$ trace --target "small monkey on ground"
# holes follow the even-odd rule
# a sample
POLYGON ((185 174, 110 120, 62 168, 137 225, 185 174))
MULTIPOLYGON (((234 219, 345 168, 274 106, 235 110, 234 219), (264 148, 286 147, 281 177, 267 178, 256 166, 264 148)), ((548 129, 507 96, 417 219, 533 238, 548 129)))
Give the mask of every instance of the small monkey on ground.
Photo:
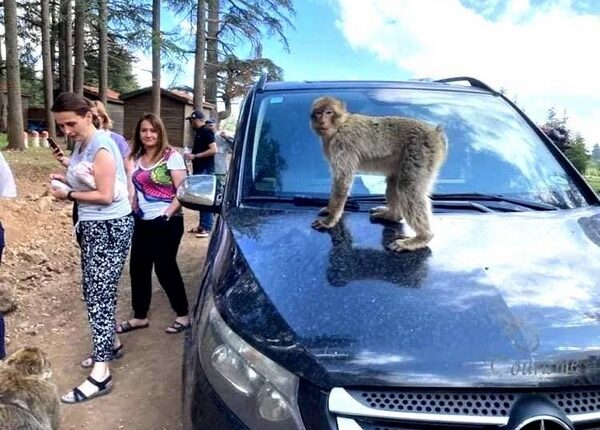
POLYGON ((44 352, 38 348, 26 347, 17 350, 7 358, 4 362, 0 362, 0 429, 55 430, 59 429, 59 416, 60 402, 56 387, 49 379, 51 375, 50 365, 44 352))
POLYGON ((415 119, 395 116, 375 117, 349 113, 341 100, 331 97, 320 97, 313 102, 311 110, 311 126, 321 139, 325 155, 330 165, 333 178, 332 190, 326 211, 328 216, 314 220, 312 227, 318 230, 329 229, 337 224, 341 216, 355 173, 360 170, 386 174, 386 206, 375 207, 370 214, 371 218, 397 222, 403 218, 416 233, 414 237, 397 239, 388 246, 392 251, 414 250, 426 247, 433 236, 430 225, 431 207, 429 196, 433 183, 446 155, 447 140, 441 126, 433 127, 426 123, 415 119))

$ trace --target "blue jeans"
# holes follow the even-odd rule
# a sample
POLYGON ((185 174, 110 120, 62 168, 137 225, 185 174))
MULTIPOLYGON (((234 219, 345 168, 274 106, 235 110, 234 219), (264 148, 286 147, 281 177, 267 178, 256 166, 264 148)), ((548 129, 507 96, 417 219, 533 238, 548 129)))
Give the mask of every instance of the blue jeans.
MULTIPOLYGON (((202 229, 207 232, 211 231, 213 226, 214 216, 211 212, 199 212, 199 226, 198 224, 199 229, 202 229)), ((194 171, 194 174, 215 174, 214 168, 205 168, 200 170, 194 171)))

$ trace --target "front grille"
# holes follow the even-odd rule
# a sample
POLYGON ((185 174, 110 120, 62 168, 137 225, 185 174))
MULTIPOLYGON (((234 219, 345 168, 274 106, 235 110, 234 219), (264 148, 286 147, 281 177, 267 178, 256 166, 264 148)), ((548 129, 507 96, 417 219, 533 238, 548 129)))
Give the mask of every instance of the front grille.
MULTIPOLYGON (((390 411, 452 415, 491 416, 508 417, 512 407, 522 392, 490 391, 474 391, 470 392, 462 391, 412 390, 348 390, 351 396, 364 405, 374 409, 390 411)), ((591 390, 550 391, 546 392, 542 391, 537 393, 551 401, 568 415, 600 412, 600 390, 596 389, 591 390)), ((526 394, 535 394, 530 391, 526 394)))
MULTIPOLYGON (((380 423, 375 423, 357 420, 356 422, 359 426, 361 430, 498 430, 498 427, 467 426, 465 425, 442 425, 438 424, 432 425, 421 425, 400 423, 396 424, 380 423)), ((600 428, 596 425, 576 425, 575 430, 600 430, 600 428)))
POLYGON ((456 389, 449 390, 435 389, 354 389, 334 388, 329 395, 329 411, 337 417, 339 429, 364 430, 438 430, 442 429, 455 430, 485 430, 502 428, 508 424, 510 416, 516 404, 527 400, 522 396, 535 396, 544 398, 567 416, 577 430, 600 430, 600 387, 587 387, 583 388, 537 390, 512 390, 508 389, 478 390, 456 389))
POLYGON ((407 424, 398 424, 394 425, 390 424, 376 424, 361 422, 357 422, 360 426, 361 430, 479 430, 479 428, 466 427, 462 426, 461 427, 440 425, 430 426, 425 427, 423 426, 418 427, 413 425, 407 424))
POLYGON ((459 393, 437 392, 397 392, 375 391, 364 391, 357 393, 350 391, 351 395, 365 405, 375 409, 404 412, 415 412, 445 414, 493 416, 508 416, 511 408, 517 398, 512 394, 459 393))
MULTIPOLYGON (((343 420, 338 428, 341 430, 349 429, 372 430, 493 430, 499 430, 497 426, 493 427, 449 424, 418 424, 398 422, 399 423, 392 422, 385 420, 363 419, 349 420, 347 418, 346 422, 352 422, 353 425, 345 426, 343 420)), ((338 425, 341 423, 338 420, 338 425)))
POLYGON ((563 410, 567 415, 589 413, 600 411, 600 391, 574 391, 572 392, 552 392, 547 394, 547 397, 563 410))

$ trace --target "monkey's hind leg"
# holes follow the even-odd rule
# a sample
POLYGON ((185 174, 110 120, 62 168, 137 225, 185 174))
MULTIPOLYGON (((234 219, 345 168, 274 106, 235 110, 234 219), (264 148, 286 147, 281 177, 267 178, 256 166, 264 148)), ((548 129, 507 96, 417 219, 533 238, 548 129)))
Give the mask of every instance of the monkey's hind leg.
POLYGON ((398 178, 394 176, 388 176, 386 180, 387 185, 386 190, 386 206, 379 206, 370 210, 370 218, 376 220, 382 220, 395 222, 399 222, 402 218, 400 207, 400 196, 398 178))
POLYGON ((430 221, 431 205, 426 192, 422 191, 413 190, 409 191, 404 191, 400 193, 400 204, 407 223, 416 233, 415 237, 397 239, 389 244, 388 248, 395 252, 410 251, 425 248, 432 238, 433 234, 430 227, 430 221))

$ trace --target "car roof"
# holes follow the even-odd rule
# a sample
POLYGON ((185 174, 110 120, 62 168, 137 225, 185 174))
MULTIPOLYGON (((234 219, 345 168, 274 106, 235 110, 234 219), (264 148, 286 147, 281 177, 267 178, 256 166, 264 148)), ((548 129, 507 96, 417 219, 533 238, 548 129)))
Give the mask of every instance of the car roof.
POLYGON ((349 81, 270 81, 259 83, 258 91, 283 91, 306 90, 347 89, 391 88, 412 89, 422 89, 448 91, 489 93, 496 93, 496 91, 479 81, 472 78, 451 78, 457 80, 450 82, 444 82, 428 80, 392 81, 365 81, 361 80, 349 81), (457 82, 466 82, 467 85, 458 84, 457 82))

